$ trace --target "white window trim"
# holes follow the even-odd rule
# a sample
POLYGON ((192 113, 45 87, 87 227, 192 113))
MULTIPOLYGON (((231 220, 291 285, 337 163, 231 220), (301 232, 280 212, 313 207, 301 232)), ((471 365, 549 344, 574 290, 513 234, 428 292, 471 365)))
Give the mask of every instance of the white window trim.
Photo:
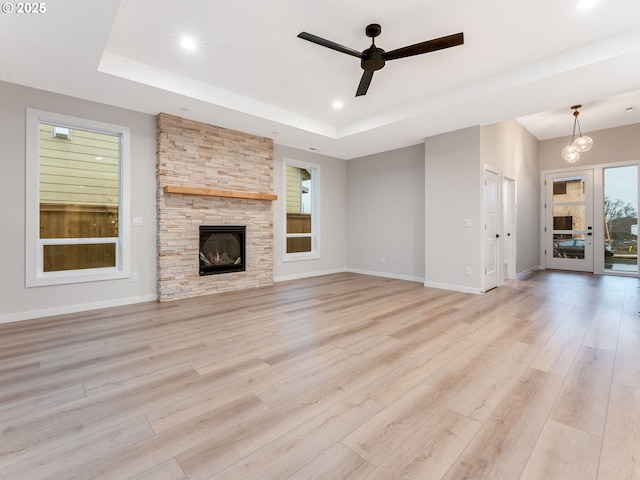
POLYGON ((320 165, 308 162, 293 159, 284 157, 283 160, 283 196, 284 200, 283 205, 283 251, 282 262, 288 262, 317 259, 321 258, 320 247, 320 206, 321 202, 320 195, 320 173, 321 169, 320 165), (289 166, 301 168, 312 169, 313 173, 312 178, 312 219, 311 230, 312 248, 311 252, 305 252, 287 253, 287 237, 305 237, 308 235, 302 234, 287 234, 287 203, 286 199, 287 191, 287 167, 289 166))
POLYGON ((27 107, 26 116, 26 186, 25 271, 25 287, 32 287, 128 278, 130 274, 130 224, 127 220, 130 216, 130 128, 122 126, 34 109, 27 107), (51 123, 74 129, 91 130, 101 133, 121 135, 121 153, 119 219, 120 238, 80 239, 76 243, 116 243, 116 267, 48 272, 43 272, 43 244, 57 244, 57 239, 40 239, 39 216, 39 126, 40 122, 51 123))

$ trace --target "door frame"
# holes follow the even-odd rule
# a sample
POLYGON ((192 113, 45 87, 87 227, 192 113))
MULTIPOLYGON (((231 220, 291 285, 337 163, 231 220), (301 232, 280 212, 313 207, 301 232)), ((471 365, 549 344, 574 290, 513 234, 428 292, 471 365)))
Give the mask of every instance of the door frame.
MULTIPOLYGON (((497 203, 497 232, 500 236, 497 240, 497 287, 502 286, 506 279, 517 279, 517 182, 515 178, 504 175, 502 171, 487 164, 483 164, 482 184, 484 188, 485 172, 489 172, 498 176, 497 191, 498 196, 497 203), (505 236, 506 232, 510 234, 508 240, 505 236), (509 242, 509 248, 505 245, 509 242)), ((483 273, 482 278, 482 294, 488 290, 483 273)), ((484 240, 483 238, 482 261, 483 267, 485 261, 484 240)), ((485 223, 484 212, 484 190, 483 191, 483 226, 485 223)))
POLYGON ((544 210, 543 235, 544 262, 546 267, 553 269, 593 273, 595 262, 595 246, 597 242, 594 234, 597 230, 594 217, 595 205, 594 185, 595 181, 593 168, 582 168, 569 171, 562 170, 551 172, 546 172, 543 183, 544 210), (572 257, 563 258, 554 256, 554 231, 555 233, 553 211, 554 207, 553 196, 553 184, 552 177, 563 179, 572 179, 583 178, 584 196, 583 200, 571 202, 561 202, 571 204, 584 204, 584 221, 583 228, 578 230, 566 229, 560 231, 584 236, 584 254, 582 258, 572 257))
POLYGON ((501 171, 485 164, 482 173, 482 233, 482 256, 481 263, 483 271, 482 274, 482 286, 481 290, 483 293, 500 286, 504 284, 503 273, 502 246, 503 240, 502 236, 503 230, 502 187, 503 177, 501 171), (486 224, 485 185, 485 177, 487 172, 497 177, 496 188, 496 233, 498 236, 496 239, 496 249, 495 253, 496 259, 496 279, 495 284, 488 285, 486 272, 484 270, 486 258, 484 229, 485 230, 486 224))
MULTIPOLYGON (((545 247, 546 236, 545 227, 546 218, 545 205, 545 181, 547 174, 563 173, 564 172, 571 174, 575 172, 589 169, 593 171, 593 226, 600 226, 604 224, 604 211, 603 206, 604 190, 603 185, 605 168, 635 165, 639 167, 638 190, 640 199, 640 160, 630 160, 630 161, 603 163, 579 166, 568 166, 564 168, 544 170, 540 172, 540 258, 540 269, 544 270, 548 268, 546 264, 545 247)), ((594 254, 593 271, 594 274, 618 276, 636 277, 640 277, 640 265, 637 273, 605 270, 604 265, 604 257, 594 254)), ((594 228, 593 241, 597 249, 599 245, 604 245, 604 233, 603 228, 594 228)))
POLYGON ((503 240, 502 244, 503 248, 503 279, 517 279, 517 273, 516 265, 517 253, 517 181, 505 175, 502 179, 502 192, 503 200, 502 204, 503 212, 503 240))

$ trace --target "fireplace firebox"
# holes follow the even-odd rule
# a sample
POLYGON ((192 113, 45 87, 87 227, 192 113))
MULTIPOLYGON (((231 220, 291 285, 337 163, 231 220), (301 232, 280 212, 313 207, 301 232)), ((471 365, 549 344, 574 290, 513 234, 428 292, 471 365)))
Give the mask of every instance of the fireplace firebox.
POLYGON ((245 238, 246 226, 200 226, 199 272, 200 276, 234 272, 245 271, 245 238))

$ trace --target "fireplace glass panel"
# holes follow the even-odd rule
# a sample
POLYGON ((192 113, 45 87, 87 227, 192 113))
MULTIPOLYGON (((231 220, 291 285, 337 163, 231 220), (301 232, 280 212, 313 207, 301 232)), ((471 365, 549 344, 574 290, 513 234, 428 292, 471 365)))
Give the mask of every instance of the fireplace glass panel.
POLYGON ((247 229, 243 226, 200 226, 200 250, 199 255, 200 275, 207 275, 232 272, 245 271, 245 231, 247 229))

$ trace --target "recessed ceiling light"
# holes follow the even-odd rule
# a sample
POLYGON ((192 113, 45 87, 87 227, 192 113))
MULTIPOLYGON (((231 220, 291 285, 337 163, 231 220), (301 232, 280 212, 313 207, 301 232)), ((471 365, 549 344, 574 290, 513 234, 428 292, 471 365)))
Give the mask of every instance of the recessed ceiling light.
POLYGON ((334 101, 332 105, 333 108, 335 109, 339 109, 343 108, 344 105, 343 102, 339 101, 334 101))
POLYGON ((585 9, 589 8, 593 6, 600 1, 598 0, 577 0, 576 7, 578 9, 585 9))
POLYGON ((181 45, 184 49, 189 50, 195 50, 197 46, 197 45, 194 39, 189 37, 184 37, 181 42, 181 45))

